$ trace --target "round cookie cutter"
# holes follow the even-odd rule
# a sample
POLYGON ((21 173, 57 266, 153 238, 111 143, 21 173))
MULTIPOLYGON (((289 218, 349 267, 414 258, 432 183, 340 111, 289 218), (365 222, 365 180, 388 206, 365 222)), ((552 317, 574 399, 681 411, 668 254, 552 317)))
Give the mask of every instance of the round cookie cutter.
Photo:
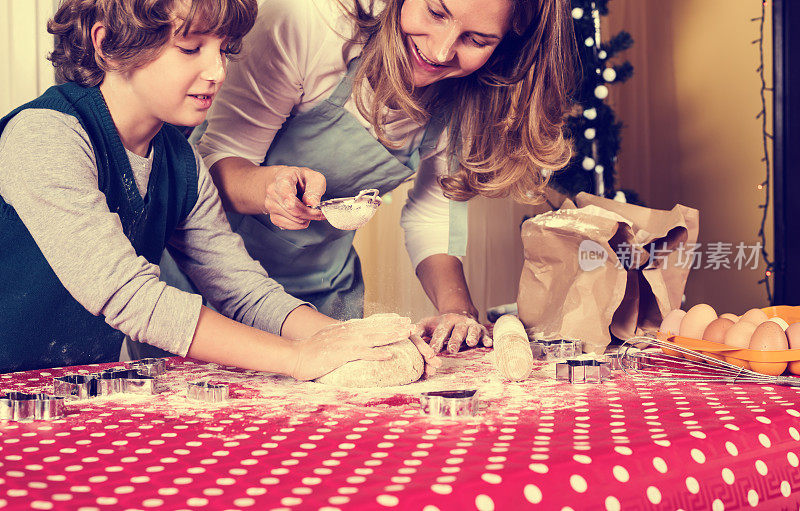
POLYGON ((437 391, 427 392, 423 392, 420 397, 420 403, 424 414, 433 417, 446 417, 450 418, 461 417, 473 417, 478 414, 479 402, 477 394, 477 390, 470 389, 464 390, 437 391))
POLYGON ((367 189, 361 191, 354 197, 329 199, 321 202, 314 208, 320 210, 332 226, 341 230, 354 230, 362 226, 370 220, 382 202, 378 189, 367 189))

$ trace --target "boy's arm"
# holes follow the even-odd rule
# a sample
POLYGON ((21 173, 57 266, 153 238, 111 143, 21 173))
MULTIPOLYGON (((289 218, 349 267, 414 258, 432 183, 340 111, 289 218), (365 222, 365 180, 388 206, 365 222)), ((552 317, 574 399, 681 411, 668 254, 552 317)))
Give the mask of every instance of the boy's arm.
POLYGON ((85 133, 74 118, 52 111, 37 110, 23 112, 13 119, 0 137, 0 196, 15 209, 65 288, 91 313, 104 315, 107 323, 132 337, 182 355, 188 354, 204 360, 290 375, 304 379, 317 377, 350 360, 387 358, 388 352, 373 348, 410 335, 410 320, 399 317, 378 329, 339 324, 308 307, 300 306, 286 314, 278 324, 293 341, 237 323, 202 306, 200 297, 173 288, 160 281, 158 267, 137 256, 121 227, 118 216, 109 211, 104 196, 98 189, 92 149, 85 133))
POLYGON ((109 211, 105 196, 99 189, 93 149, 86 133, 74 117, 49 110, 34 109, 21 112, 10 121, 0 137, 0 194, 16 211, 62 284, 79 303, 94 315, 103 315, 108 324, 133 338, 182 355, 186 353, 192 340, 202 301, 200 297, 169 287, 159 280, 159 268, 137 254, 123 231, 118 215, 109 211))
POLYGON ((294 333, 308 338, 293 341, 251 328, 226 318, 203 306, 188 355, 199 359, 256 370, 273 372, 289 375, 302 380, 308 380, 324 375, 347 362, 355 360, 385 360, 391 357, 391 353, 379 347, 409 337, 412 327, 410 319, 388 314, 380 323, 366 321, 329 324, 311 335, 315 322, 325 323, 331 320, 303 305, 289 316, 286 328, 297 329, 294 333))
MULTIPOLYGON (((289 314, 305 303, 286 293, 281 285, 269 277, 261 264, 253 260, 247 252, 241 237, 232 232, 222 207, 219 195, 202 160, 196 155, 198 174, 198 201, 186 219, 176 230, 168 243, 169 251, 178 265, 211 304, 224 315, 250 326, 279 335, 289 314)), ((296 338, 301 335, 289 335, 296 338)))

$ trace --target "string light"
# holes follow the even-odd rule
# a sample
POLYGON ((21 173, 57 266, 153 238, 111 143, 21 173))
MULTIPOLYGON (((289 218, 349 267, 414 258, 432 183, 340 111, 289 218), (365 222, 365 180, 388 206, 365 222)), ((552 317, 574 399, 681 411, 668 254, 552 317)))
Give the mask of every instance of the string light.
POLYGON ((756 70, 759 74, 761 82, 760 96, 762 107, 755 119, 761 119, 762 127, 763 156, 761 160, 765 166, 765 179, 756 189, 764 191, 764 203, 758 206, 762 211, 762 217, 758 234, 761 244, 761 254, 766 266, 764 278, 759 280, 759 284, 764 284, 766 289, 768 301, 771 305, 773 300, 772 294, 771 279, 773 275, 773 263, 766 248, 766 240, 765 227, 767 222, 770 200, 770 185, 771 163, 769 157, 769 146, 773 135, 767 131, 767 110, 766 93, 773 90, 766 85, 764 60, 764 35, 767 0, 761 0, 761 16, 751 20, 759 23, 759 38, 752 42, 758 45, 759 53, 759 66, 756 70))

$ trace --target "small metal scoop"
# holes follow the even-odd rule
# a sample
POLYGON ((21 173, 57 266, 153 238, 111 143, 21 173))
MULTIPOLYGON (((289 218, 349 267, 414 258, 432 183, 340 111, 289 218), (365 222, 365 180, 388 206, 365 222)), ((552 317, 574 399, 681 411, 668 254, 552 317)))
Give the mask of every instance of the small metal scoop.
POLYGON ((353 197, 331 199, 322 202, 315 208, 320 210, 332 226, 341 230, 354 230, 362 226, 370 220, 382 202, 377 189, 367 189, 360 192, 357 196, 353 197))

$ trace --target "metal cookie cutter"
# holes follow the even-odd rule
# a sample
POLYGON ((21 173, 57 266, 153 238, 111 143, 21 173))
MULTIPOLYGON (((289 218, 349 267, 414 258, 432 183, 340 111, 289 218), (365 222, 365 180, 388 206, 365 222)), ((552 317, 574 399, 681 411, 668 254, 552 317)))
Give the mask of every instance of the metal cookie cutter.
POLYGON ((138 360, 130 361, 125 363, 126 367, 137 371, 143 375, 155 377, 163 375, 167 370, 167 360, 164 358, 145 358, 138 360))
POLYGON ((583 342, 578 340, 568 340, 559 339, 555 340, 540 340, 532 344, 532 349, 537 359, 544 361, 552 361, 574 357, 583 353, 583 342))
POLYGON ((121 393, 127 393, 141 395, 151 395, 160 393, 161 389, 159 385, 159 380, 155 377, 142 374, 137 370, 129 369, 110 369, 94 374, 98 381, 99 395, 111 395, 121 393))
POLYGON ((620 364, 624 370, 626 368, 634 370, 638 370, 650 367, 657 363, 656 359, 651 352, 645 351, 640 351, 621 358, 620 360, 620 364))
POLYGON ((602 362, 595 360, 576 360, 572 359, 564 362, 556 364, 556 379, 562 381, 568 381, 571 383, 600 383, 611 377, 611 370, 609 362, 602 362))
POLYGON ((53 378, 54 395, 74 399, 85 399, 98 396, 98 389, 97 378, 93 375, 72 374, 64 376, 53 378))
POLYGON ((31 420, 49 420, 61 418, 65 415, 64 402, 64 398, 41 393, 39 394, 29 394, 21 392, 12 392, 0 397, 0 420, 10 420, 14 421, 31 420))
POLYGON ((471 417, 477 415, 479 401, 476 395, 477 390, 454 390, 452 391, 445 391, 423 392, 420 397, 420 401, 423 413, 430 416, 437 417, 471 417))
POLYGON ((81 399, 125 393, 144 395, 151 395, 160 393, 162 389, 159 381, 156 377, 144 375, 136 370, 112 368, 96 373, 87 375, 75 374, 53 378, 54 395, 66 397, 70 399, 81 399))
POLYGON ((216 384, 205 381, 201 381, 197 382, 189 382, 187 385, 187 398, 210 403, 217 403, 227 401, 229 396, 229 389, 228 385, 222 384, 216 384))
POLYGON ((622 354, 618 353, 611 353, 604 356, 609 365, 610 371, 619 371, 623 370, 623 358, 622 354))

